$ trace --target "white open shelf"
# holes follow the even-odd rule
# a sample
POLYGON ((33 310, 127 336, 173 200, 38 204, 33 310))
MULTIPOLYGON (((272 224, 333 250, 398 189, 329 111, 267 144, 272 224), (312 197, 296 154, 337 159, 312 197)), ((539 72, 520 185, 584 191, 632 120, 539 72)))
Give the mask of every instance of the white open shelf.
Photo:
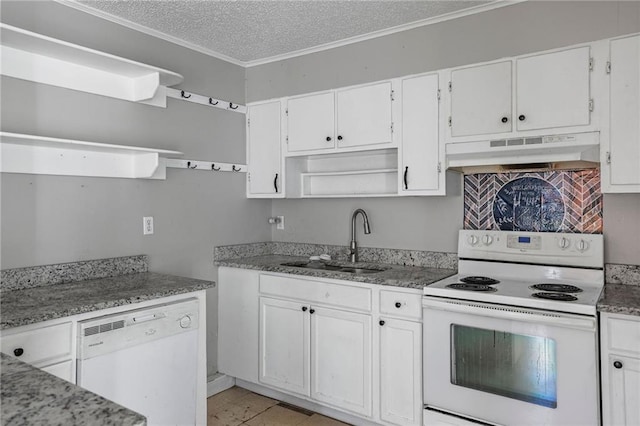
POLYGON ((166 169, 164 157, 181 156, 182 152, 157 149, 54 138, 4 132, 0 132, 0 172, 57 175, 103 177, 166 179, 166 169))
POLYGON ((398 190, 397 149, 393 148, 372 151, 308 156, 291 158, 287 158, 287 188, 288 196, 295 198, 329 198, 352 197, 373 197, 396 196, 398 190))
POLYGON ((159 106, 166 106, 165 87, 178 84, 183 81, 183 77, 176 73, 63 41, 4 24, 0 24, 1 58, 1 74, 12 77, 130 101, 148 103, 159 106))

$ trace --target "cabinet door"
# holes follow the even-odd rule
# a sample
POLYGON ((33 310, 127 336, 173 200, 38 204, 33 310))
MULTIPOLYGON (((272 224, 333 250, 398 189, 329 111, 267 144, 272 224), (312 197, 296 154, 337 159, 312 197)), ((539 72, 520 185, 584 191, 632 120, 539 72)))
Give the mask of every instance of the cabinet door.
POLYGON ((380 416, 382 420, 401 425, 420 425, 422 414, 422 331, 421 323, 401 320, 387 319, 381 319, 380 331, 380 416))
POLYGON ((451 74, 451 136, 455 137, 509 132, 513 129, 511 123, 512 97, 512 61, 506 61, 453 70, 451 74))
POLYGON ((640 359, 631 358, 610 354, 607 367, 609 378, 609 389, 603 389, 604 397, 603 402, 604 414, 603 423, 606 425, 614 425, 619 426, 623 425, 634 426, 640 425, 640 359))
POLYGON ((260 382, 303 395, 309 396, 309 308, 301 303, 261 297, 260 304, 260 382))
POLYGON ((371 388, 371 319, 369 315, 347 312, 333 309, 312 307, 314 311, 311 315, 311 379, 312 385, 311 396, 316 400, 366 416, 371 416, 372 401, 371 388))
POLYGON ((516 60, 516 105, 517 127, 518 131, 569 126, 589 125, 590 121, 590 110, 589 106, 590 94, 590 48, 586 46, 557 52, 532 56, 516 60))
POLYGON ((438 89, 438 74, 402 79, 402 131, 400 172, 401 176, 401 191, 410 194, 415 191, 437 191, 439 187, 440 176, 439 165, 440 160, 439 141, 439 112, 438 89))
POLYGON ((73 368, 74 364, 72 360, 68 360, 63 362, 43 367, 41 369, 53 375, 70 382, 75 384, 73 368))
POLYGON ((334 92, 327 92, 325 93, 292 98, 288 100, 288 152, 297 152, 327 149, 331 149, 335 147, 334 135, 335 127, 334 92))
POLYGON ((254 383, 258 383, 259 349, 259 299, 258 295, 259 275, 257 271, 220 267, 218 271, 218 371, 227 375, 254 383))
POLYGON ((336 91, 337 103, 337 143, 339 148, 381 144, 392 144, 392 139, 391 82, 384 82, 379 84, 336 91))
POLYGON ((610 144, 607 164, 603 164, 603 172, 609 175, 610 185, 617 186, 616 192, 640 192, 640 35, 611 41, 610 108, 610 144))
POLYGON ((248 106, 247 121, 247 158, 249 169, 247 176, 247 196, 277 196, 282 193, 282 187, 281 126, 281 101, 271 102, 248 106))

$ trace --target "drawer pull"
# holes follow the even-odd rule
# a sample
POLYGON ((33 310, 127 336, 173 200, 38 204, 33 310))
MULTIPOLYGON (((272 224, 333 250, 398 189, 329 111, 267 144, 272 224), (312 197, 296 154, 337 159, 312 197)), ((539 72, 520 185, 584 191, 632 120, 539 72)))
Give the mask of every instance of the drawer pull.
POLYGON ((385 322, 384 320, 380 320, 379 323, 380 326, 384 326, 385 322))
POLYGON ((24 349, 22 348, 15 348, 13 352, 16 357, 19 357, 23 355, 24 353, 24 349))
POLYGON ((400 302, 396 302, 395 305, 395 307, 399 309, 400 307, 401 309, 402 304, 400 302))
POLYGON ((616 369, 621 369, 623 367, 623 363, 620 361, 615 361, 613 364, 616 369))

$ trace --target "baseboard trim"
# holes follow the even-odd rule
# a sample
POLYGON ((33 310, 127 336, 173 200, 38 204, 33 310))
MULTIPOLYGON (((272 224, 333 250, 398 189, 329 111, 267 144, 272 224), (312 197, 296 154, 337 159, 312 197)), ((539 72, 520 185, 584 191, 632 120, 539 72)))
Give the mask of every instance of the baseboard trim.
POLYGON ((214 395, 232 387, 236 384, 235 378, 224 374, 218 373, 211 377, 207 383, 207 397, 210 397, 214 395))

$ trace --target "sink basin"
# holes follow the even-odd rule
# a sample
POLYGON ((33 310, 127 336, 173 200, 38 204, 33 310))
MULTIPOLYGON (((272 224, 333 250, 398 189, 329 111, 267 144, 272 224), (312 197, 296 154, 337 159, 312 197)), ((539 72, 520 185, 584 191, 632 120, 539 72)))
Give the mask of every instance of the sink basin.
POLYGON ((281 266, 295 267, 308 269, 321 270, 359 274, 373 274, 387 270, 384 268, 353 266, 319 262, 297 261, 299 262, 292 262, 282 263, 281 266))

